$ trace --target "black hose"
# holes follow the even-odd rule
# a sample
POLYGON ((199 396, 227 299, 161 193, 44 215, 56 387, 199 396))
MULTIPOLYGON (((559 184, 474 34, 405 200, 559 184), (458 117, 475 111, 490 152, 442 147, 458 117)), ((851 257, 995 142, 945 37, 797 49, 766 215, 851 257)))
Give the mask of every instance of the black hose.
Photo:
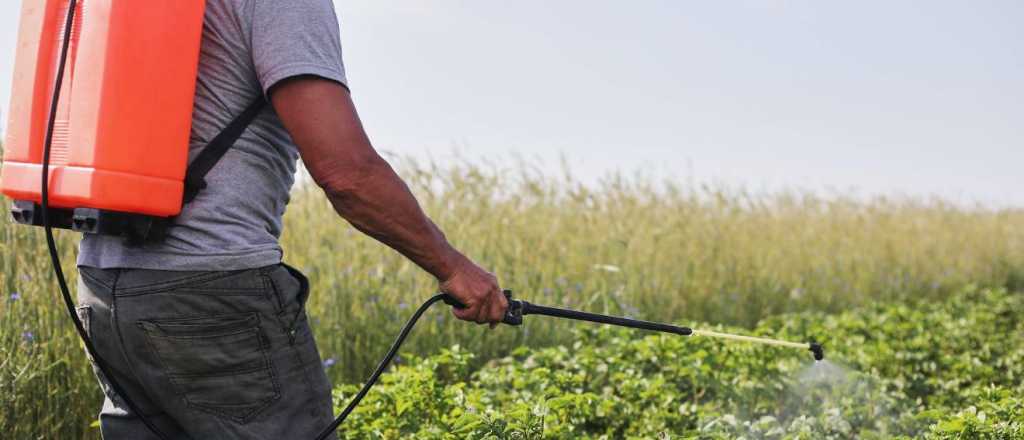
POLYGON ((56 117, 73 27, 77 0, 70 0, 69 2, 60 55, 44 142, 44 147, 42 163, 41 206, 42 219, 50 257, 66 308, 73 321, 78 334, 94 362, 113 390, 150 430, 162 440, 169 440, 169 437, 160 431, 153 422, 148 419, 130 398, 111 373, 105 360, 98 354, 87 333, 82 322, 77 314, 61 265, 53 234, 49 213, 49 176, 50 156, 56 117))
POLYGON ((425 311, 434 304, 445 299, 449 296, 445 294, 436 294, 421 305, 407 322, 383 359, 381 360, 376 369, 356 395, 352 399, 347 406, 335 420, 317 436, 316 440, 324 440, 336 430, 374 385, 392 360, 412 329, 425 311))

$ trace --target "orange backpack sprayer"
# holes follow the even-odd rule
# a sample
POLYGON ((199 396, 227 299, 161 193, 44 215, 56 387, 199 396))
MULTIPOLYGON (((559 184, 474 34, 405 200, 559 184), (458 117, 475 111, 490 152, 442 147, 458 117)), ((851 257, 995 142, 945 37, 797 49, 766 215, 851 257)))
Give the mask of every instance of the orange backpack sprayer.
POLYGON ((49 147, 48 206, 52 226, 84 232, 120 235, 131 241, 159 240, 170 219, 205 186, 203 177, 264 106, 262 97, 238 117, 188 166, 188 150, 205 0, 146 2, 127 0, 47 0, 23 2, 3 167, 0 182, 3 194, 13 199, 12 217, 20 223, 42 225, 41 205, 44 150, 49 147), (64 30, 62 19, 71 17, 68 31, 64 30), (53 87, 56 77, 63 79, 58 90, 53 87), (68 14, 70 4, 76 4, 73 14, 68 14), (47 130, 49 118, 53 118, 51 132, 47 130))
MULTIPOLYGON (((139 0, 25 0, 23 4, 16 58, 12 102, 0 182, 3 194, 13 200, 12 215, 16 222, 43 227, 52 263, 65 306, 87 350, 113 390, 159 439, 170 438, 144 415, 109 370, 107 362, 98 355, 77 314, 61 266, 51 228, 123 236, 129 245, 162 239, 165 228, 172 223, 175 215, 205 187, 204 177, 266 105, 262 95, 225 128, 189 163, 188 154, 192 108, 206 0, 143 1, 139 0)), ((811 350, 816 361, 824 357, 821 345, 698 330, 672 325, 531 304, 514 298, 506 291, 509 307, 502 323, 518 327, 526 315, 541 315, 687 336, 703 336, 811 350)), ((437 302, 463 307, 454 297, 438 293, 419 306, 372 374, 342 413, 316 437, 324 440, 335 431, 381 376, 423 313, 437 302)))
MULTIPOLYGON (((163 217, 175 216, 181 208, 204 5, 202 1, 145 2, 104 0, 78 2, 68 37, 67 56, 53 126, 49 175, 49 203, 58 227, 70 227, 75 208, 163 217)), ((68 14, 69 0, 24 1, 22 12, 2 176, 2 193, 20 202, 14 218, 31 223, 40 222, 35 205, 41 204, 42 161, 49 108, 54 96, 53 83, 59 67, 64 19, 68 14)), ((79 226, 86 226, 88 212, 83 212, 79 226)))

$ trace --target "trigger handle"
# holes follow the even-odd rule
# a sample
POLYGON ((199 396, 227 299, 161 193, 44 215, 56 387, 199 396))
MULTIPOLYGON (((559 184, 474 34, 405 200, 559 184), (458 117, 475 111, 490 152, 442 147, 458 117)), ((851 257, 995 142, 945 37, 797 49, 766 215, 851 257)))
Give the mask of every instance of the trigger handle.
MULTIPOLYGON (((515 326, 521 325, 523 321, 523 302, 518 300, 513 300, 512 290, 504 290, 503 293, 508 303, 508 308, 502 321, 505 324, 515 326)), ((464 309, 467 307, 450 294, 444 294, 442 298, 443 302, 448 305, 457 309, 464 309)))

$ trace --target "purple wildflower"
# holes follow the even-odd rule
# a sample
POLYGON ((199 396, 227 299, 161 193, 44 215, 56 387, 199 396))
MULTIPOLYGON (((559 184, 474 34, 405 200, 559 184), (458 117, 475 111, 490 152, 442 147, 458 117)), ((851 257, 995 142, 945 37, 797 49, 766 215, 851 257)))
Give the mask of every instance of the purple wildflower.
POLYGON ((35 338, 34 334, 30 331, 26 331, 22 333, 22 339, 26 342, 30 342, 28 343, 34 342, 35 338))
POLYGON ((326 369, 332 366, 336 363, 336 359, 332 357, 327 359, 323 361, 323 367, 326 369))
POLYGON ((10 301, 16 301, 22 298, 19 292, 14 292, 10 294, 10 301))

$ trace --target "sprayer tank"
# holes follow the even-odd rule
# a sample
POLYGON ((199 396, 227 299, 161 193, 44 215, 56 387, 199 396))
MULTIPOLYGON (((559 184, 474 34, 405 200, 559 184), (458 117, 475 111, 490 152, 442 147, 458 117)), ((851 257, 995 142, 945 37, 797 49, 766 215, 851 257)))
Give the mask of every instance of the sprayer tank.
MULTIPOLYGON (((50 204, 59 208, 92 208, 170 217, 180 211, 187 159, 193 100, 205 1, 79 0, 70 42, 67 64, 54 127, 50 176, 50 204)), ((0 184, 3 194, 13 199, 40 202, 44 138, 69 0, 31 0, 22 3, 12 91, 0 184)))

